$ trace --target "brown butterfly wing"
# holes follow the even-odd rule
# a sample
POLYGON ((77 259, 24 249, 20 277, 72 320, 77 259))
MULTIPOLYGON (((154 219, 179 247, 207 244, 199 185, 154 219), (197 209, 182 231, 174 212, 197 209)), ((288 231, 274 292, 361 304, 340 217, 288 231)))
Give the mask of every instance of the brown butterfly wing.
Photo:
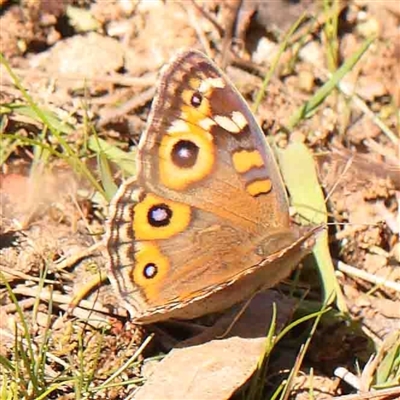
POLYGON ((191 51, 181 54, 163 71, 157 95, 154 100, 147 130, 141 138, 138 157, 138 176, 121 187, 112 204, 108 243, 111 275, 116 286, 136 322, 148 322, 172 317, 189 318, 225 308, 243 299, 259 288, 269 286, 286 276, 304 254, 309 251, 313 231, 304 232, 290 224, 285 188, 271 150, 246 103, 226 77, 202 53, 191 51))
POLYGON ((179 55, 163 71, 158 91, 154 101, 147 129, 140 142, 139 167, 138 182, 149 191, 159 196, 184 203, 211 212, 245 229, 255 231, 285 227, 289 226, 288 206, 285 189, 277 166, 272 153, 246 102, 222 72, 202 54, 196 51, 190 51, 179 55))

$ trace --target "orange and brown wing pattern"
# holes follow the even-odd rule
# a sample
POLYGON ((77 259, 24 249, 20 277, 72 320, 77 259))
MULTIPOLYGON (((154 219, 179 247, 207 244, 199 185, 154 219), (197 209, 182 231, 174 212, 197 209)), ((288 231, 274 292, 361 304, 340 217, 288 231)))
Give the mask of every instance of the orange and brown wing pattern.
POLYGON ((138 176, 121 186, 111 205, 107 244, 111 279, 136 322, 149 322, 173 317, 190 318, 226 308, 264 286, 269 286, 288 274, 295 264, 310 248, 308 238, 313 236, 314 231, 302 232, 290 224, 285 188, 271 150, 245 101, 221 71, 204 55, 194 50, 179 54, 163 71, 146 130, 140 141, 138 156, 138 176))
POLYGON ((138 181, 150 191, 162 197, 180 201, 193 206, 217 213, 223 218, 254 231, 261 226, 268 227, 288 226, 289 222, 286 194, 277 165, 258 125, 245 101, 223 73, 204 55, 196 51, 190 51, 181 54, 163 70, 158 91, 154 101, 147 129, 140 142, 140 148, 138 181), (242 210, 238 216, 238 209, 242 210))

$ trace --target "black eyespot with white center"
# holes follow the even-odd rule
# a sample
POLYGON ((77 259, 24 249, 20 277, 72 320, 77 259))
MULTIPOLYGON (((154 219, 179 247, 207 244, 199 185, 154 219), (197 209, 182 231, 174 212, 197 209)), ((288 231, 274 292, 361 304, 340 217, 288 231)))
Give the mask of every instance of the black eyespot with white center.
POLYGON ((157 275, 158 271, 157 265, 153 263, 150 263, 146 264, 143 270, 143 274, 146 279, 152 279, 157 275))
POLYGON ((168 205, 164 204, 159 204, 152 206, 149 210, 147 215, 147 219, 149 223, 152 227, 161 227, 169 225, 170 221, 172 217, 172 211, 168 205))
POLYGON ((177 167, 182 168, 189 168, 193 167, 196 163, 198 158, 200 148, 196 144, 191 141, 187 140, 180 140, 174 145, 171 153, 171 157, 172 161, 177 167))
POLYGON ((191 100, 191 105, 194 107, 198 108, 201 104, 203 99, 202 95, 198 92, 196 92, 192 95, 191 100))

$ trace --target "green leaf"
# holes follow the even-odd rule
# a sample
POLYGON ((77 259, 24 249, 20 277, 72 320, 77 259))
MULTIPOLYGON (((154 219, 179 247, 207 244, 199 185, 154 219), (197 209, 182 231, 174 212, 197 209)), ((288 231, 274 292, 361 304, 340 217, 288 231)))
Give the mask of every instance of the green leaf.
MULTIPOLYGON (((323 193, 318 180, 313 157, 310 151, 303 143, 296 142, 291 144, 285 149, 277 149, 278 160, 284 180, 288 188, 291 199, 291 204, 295 207, 303 222, 307 221, 316 224, 327 224, 327 212, 323 193)), ((322 280, 324 299, 325 304, 331 304, 336 298, 336 303, 339 309, 343 312, 347 312, 347 308, 334 272, 334 268, 329 249, 328 242, 328 234, 325 229, 318 237, 313 252, 317 262, 320 275, 322 280)))
MULTIPOLYGON (((66 122, 61 121, 59 117, 53 112, 45 109, 42 107, 41 109, 43 114, 50 125, 52 125, 54 129, 61 133, 70 134, 74 132, 74 128, 66 122)), ((8 110, 10 112, 14 112, 33 119, 35 121, 42 123, 42 120, 38 116, 35 110, 31 107, 26 105, 20 104, 3 104, 4 109, 8 110)))
POLYGON ((102 153, 106 158, 112 162, 116 163, 122 170, 130 176, 136 175, 136 147, 133 152, 127 153, 112 145, 100 138, 94 137, 90 137, 88 143, 89 148, 93 151, 97 153, 102 153))
POLYGON ((106 193, 107 199, 108 201, 113 197, 116 192, 118 188, 113 179, 109 164, 107 159, 104 154, 105 153, 99 153, 98 156, 98 162, 100 171, 100 175, 102 183, 106 193))

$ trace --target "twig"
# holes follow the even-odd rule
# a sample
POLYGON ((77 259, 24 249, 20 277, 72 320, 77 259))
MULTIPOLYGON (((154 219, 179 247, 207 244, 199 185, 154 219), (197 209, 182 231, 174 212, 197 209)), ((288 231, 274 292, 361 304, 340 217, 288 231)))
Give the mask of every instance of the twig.
POLYGON ((26 298, 28 299, 23 299, 18 301, 18 305, 11 303, 0 307, 5 313, 12 313, 16 312, 18 306, 22 311, 29 308, 33 307, 36 301, 36 299, 32 298, 26 298))
POLYGON ((82 259, 91 255, 91 254, 105 246, 105 245, 104 241, 100 241, 95 244, 91 246, 80 251, 76 252, 71 256, 58 263, 54 264, 54 268, 59 271, 66 269, 72 266, 82 259))
POLYGON ((398 146, 399 144, 399 139, 383 122, 374 112, 372 112, 365 102, 355 93, 353 91, 349 84, 344 82, 340 82, 338 86, 341 91, 346 95, 350 97, 353 103, 372 120, 393 143, 398 146))
MULTIPOLYGON (((76 81, 83 80, 87 82, 101 82, 124 86, 141 87, 147 87, 152 86, 155 84, 158 74, 154 73, 141 77, 130 76, 114 73, 110 75, 96 76, 86 76, 82 74, 73 73, 69 74, 63 74, 55 72, 51 74, 53 78, 66 81, 76 81)), ((28 78, 36 79, 40 78, 45 79, 49 79, 49 73, 45 71, 15 68, 13 70, 16 75, 28 78)), ((3 83, 12 83, 12 81, 8 74, 4 74, 2 69, 0 66, 0 71, 1 75, 4 79, 3 83)))
POLYGON ((197 7, 193 5, 194 6, 185 8, 185 10, 188 16, 189 22, 193 29, 195 30, 201 44, 207 55, 210 57, 212 56, 212 51, 206 36, 204 32, 197 20, 197 16, 195 14, 194 9, 198 9, 197 7))
MULTIPOLYGON (((23 295, 29 297, 33 297, 38 298, 43 301, 47 302, 51 301, 60 305, 61 309, 63 304, 67 306, 71 303, 71 296, 53 293, 37 286, 30 288, 24 287, 19 287, 13 288, 13 293, 23 295)), ((101 304, 97 301, 81 300, 80 303, 81 308, 83 308, 108 314, 110 314, 110 310, 106 307, 101 304)))
POLYGON ((225 2, 225 6, 227 10, 227 14, 225 18, 224 28, 224 32, 221 49, 221 67, 225 70, 231 60, 231 47, 234 36, 234 32, 235 26, 237 22, 239 14, 243 1, 241 0, 231 0, 225 2))
POLYGON ((358 377, 344 367, 337 367, 334 371, 334 375, 338 377, 344 381, 352 387, 358 390, 359 390, 361 386, 359 377, 358 377))
POLYGON ((396 282, 387 279, 383 277, 374 275, 365 271, 359 269, 344 263, 340 261, 337 261, 337 266, 338 270, 347 274, 347 275, 354 276, 376 285, 382 286, 388 289, 394 290, 400 293, 400 284, 396 282))
POLYGON ((103 110, 102 116, 98 124, 98 127, 102 127, 104 126, 113 120, 121 117, 127 114, 133 110, 144 105, 154 97, 155 89, 156 88, 152 87, 142 92, 128 101, 123 105, 121 107, 103 110))
POLYGON ((216 28, 220 36, 222 37, 224 32, 223 28, 220 25, 213 16, 212 16, 207 12, 200 6, 197 4, 195 0, 191 0, 191 2, 196 9, 216 28))
POLYGON ((397 387, 375 391, 371 391, 367 393, 361 393, 341 396, 333 397, 333 400, 366 400, 375 399, 380 397, 394 400, 395 398, 391 396, 400 395, 400 388, 398 385, 397 387))
POLYGON ((1 271, 4 275, 8 282, 14 279, 21 279, 27 281, 37 282, 42 281, 49 284, 54 284, 55 282, 54 280, 39 278, 41 277, 35 277, 17 270, 18 269, 12 269, 2 265, 1 267, 1 271))

